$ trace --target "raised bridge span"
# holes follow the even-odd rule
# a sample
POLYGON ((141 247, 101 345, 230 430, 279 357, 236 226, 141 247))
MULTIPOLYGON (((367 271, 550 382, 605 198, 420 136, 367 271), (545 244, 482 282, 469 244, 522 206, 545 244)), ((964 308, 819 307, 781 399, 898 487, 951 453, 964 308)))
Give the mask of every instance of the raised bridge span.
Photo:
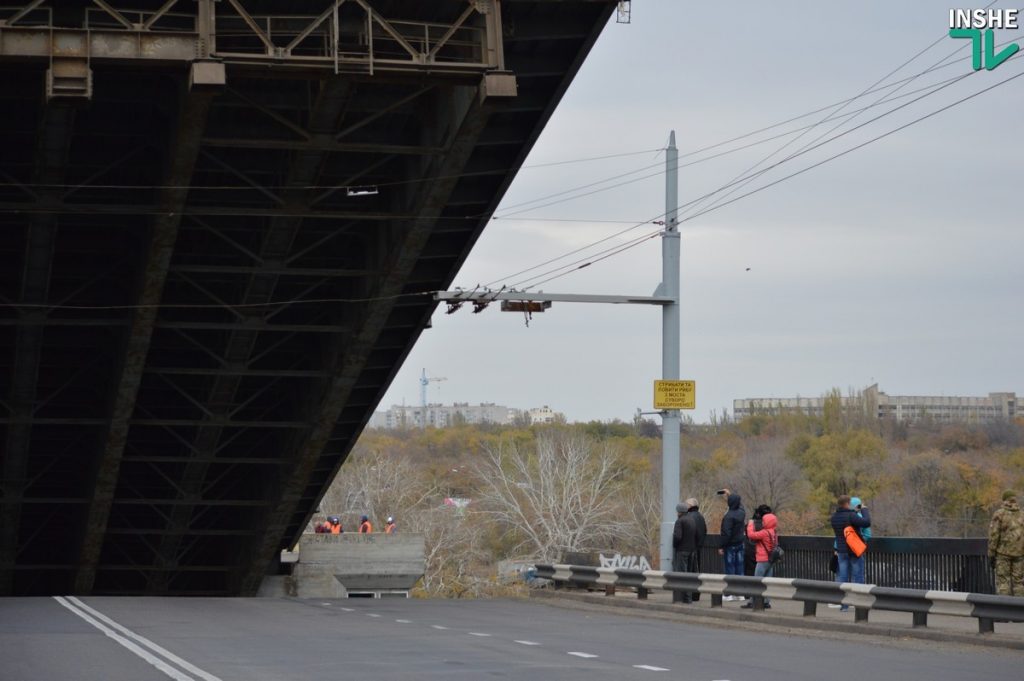
POLYGON ((435 307, 428 296, 406 295, 447 288, 616 5, 610 0, 9 0, 0 11, 0 495, 0 595, 54 594, 253 595, 278 550, 294 542, 435 307))

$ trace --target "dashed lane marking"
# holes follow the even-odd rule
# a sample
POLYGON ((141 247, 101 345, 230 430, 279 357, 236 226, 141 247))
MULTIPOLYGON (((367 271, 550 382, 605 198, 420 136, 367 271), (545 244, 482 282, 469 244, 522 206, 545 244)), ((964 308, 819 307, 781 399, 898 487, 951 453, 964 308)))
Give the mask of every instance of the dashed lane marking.
POLYGON ((583 658, 597 658, 597 655, 583 652, 575 652, 571 651, 566 654, 583 658))
POLYGON ((449 628, 448 627, 440 625, 430 625, 435 629, 442 630, 446 630, 449 628))
POLYGON ((354 609, 352 608, 342 607, 341 609, 346 612, 354 612, 354 609))
POLYGON ((667 668, 649 665, 633 665, 634 668, 652 671, 671 671, 667 668))
POLYGON ((369 617, 378 618, 382 616, 380 614, 372 613, 367 613, 367 616, 369 617))
POLYGON ((411 623, 411 620, 405 619, 396 619, 395 621, 398 623, 411 623))
POLYGON ((469 635, 480 637, 490 637, 491 635, 492 634, 477 632, 469 632, 469 635))
POLYGON ((537 642, 536 642, 525 640, 516 640, 515 643, 528 646, 536 646, 541 645, 537 642))

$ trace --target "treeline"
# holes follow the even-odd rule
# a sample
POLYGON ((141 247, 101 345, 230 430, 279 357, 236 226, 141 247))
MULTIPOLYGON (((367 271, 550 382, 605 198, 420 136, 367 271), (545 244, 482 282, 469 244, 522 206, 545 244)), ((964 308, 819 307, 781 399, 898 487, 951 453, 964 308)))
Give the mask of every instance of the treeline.
MULTIPOLYGON (((396 517, 400 531, 421 532, 427 536, 428 566, 423 588, 427 593, 460 596, 493 591, 498 567, 504 561, 558 559, 564 552, 600 550, 645 555, 656 565, 660 508, 661 441, 657 422, 637 421, 534 426, 462 425, 446 429, 366 430, 320 506, 323 514, 341 515, 349 528, 363 512, 380 524, 388 514, 396 517)), ((783 534, 826 534, 830 506, 838 494, 855 494, 871 507, 876 536, 982 536, 1004 488, 1024 488, 1024 422, 984 425, 884 424, 840 404, 837 394, 822 418, 798 413, 761 414, 736 422, 722 418, 709 425, 685 424, 681 440, 681 498, 696 496, 713 529, 726 509, 715 491, 725 486, 740 493, 748 510, 766 502, 776 510, 783 534)))

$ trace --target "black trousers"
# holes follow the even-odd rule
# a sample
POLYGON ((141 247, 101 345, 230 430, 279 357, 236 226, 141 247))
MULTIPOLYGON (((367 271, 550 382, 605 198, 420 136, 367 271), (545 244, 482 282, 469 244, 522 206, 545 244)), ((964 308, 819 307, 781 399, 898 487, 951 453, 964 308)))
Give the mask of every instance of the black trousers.
MULTIPOLYGON (((678 572, 685 572, 690 571, 691 560, 695 553, 691 551, 676 551, 673 555, 673 571, 678 572)), ((692 592, 687 592, 673 591, 672 598, 673 602, 692 603, 692 592)))

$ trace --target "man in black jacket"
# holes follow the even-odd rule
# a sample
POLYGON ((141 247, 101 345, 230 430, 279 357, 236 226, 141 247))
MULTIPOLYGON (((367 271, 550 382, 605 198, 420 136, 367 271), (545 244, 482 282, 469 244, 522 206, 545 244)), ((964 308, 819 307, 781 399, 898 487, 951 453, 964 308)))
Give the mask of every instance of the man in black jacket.
MULTIPOLYGON (((687 516, 693 519, 696 533, 695 540, 695 551, 691 554, 687 569, 688 572, 697 573, 701 572, 701 554, 707 535, 707 525, 705 519, 699 510, 699 505, 697 499, 691 497, 684 502, 687 507, 687 516)), ((692 601, 699 601, 700 597, 700 592, 693 592, 692 597, 692 601)))
MULTIPOLYGON (((676 504, 677 517, 673 532, 673 572, 684 572, 688 571, 691 559, 696 550, 697 526, 694 520, 687 512, 688 508, 687 504, 676 504)), ((688 592, 673 591, 673 602, 692 603, 692 594, 688 592)))
MULTIPOLYGON (((861 529, 871 527, 871 520, 869 510, 862 505, 857 511, 851 508, 851 497, 847 495, 842 495, 837 498, 837 511, 831 516, 830 523, 835 535, 835 543, 838 566, 836 582, 844 582, 865 583, 865 555, 858 557, 850 551, 844 534, 847 527, 852 527, 859 535, 861 529)), ((840 611, 847 611, 849 606, 843 605, 840 611)))
MULTIPOLYGON (((744 543, 746 535, 746 515, 741 503, 742 501, 740 495, 731 493, 726 489, 728 509, 721 522, 721 547, 718 552, 723 556, 726 575, 744 575, 744 543)), ((723 600, 742 600, 742 597, 725 596, 723 600)))

